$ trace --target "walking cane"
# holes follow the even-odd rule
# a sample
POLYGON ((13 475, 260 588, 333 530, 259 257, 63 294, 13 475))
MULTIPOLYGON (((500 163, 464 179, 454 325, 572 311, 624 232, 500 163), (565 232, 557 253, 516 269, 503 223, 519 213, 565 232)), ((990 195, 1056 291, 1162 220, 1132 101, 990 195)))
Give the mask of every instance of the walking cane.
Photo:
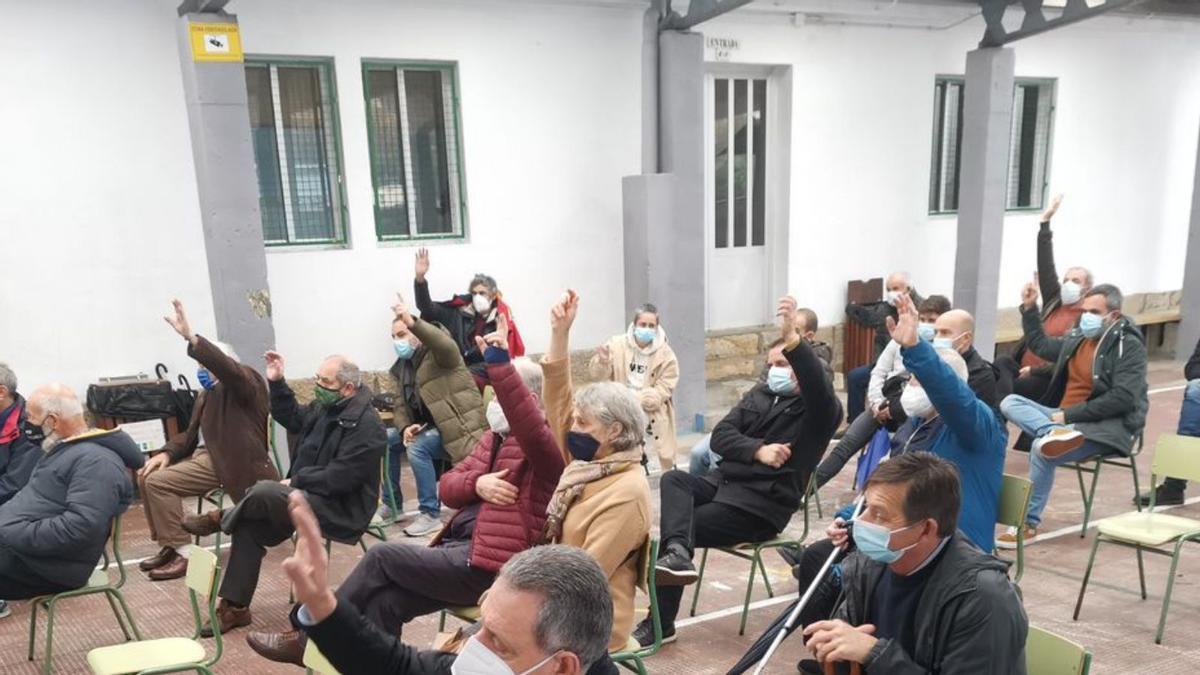
MULTIPOLYGON (((822 582, 841 550, 836 548, 823 564, 818 573, 784 624, 774 638, 767 652, 759 662, 753 675, 760 675, 770 659, 797 621, 800 613, 812 597, 820 583, 822 582)), ((852 520, 858 516, 863 505, 864 497, 860 495, 856 501, 852 520)))

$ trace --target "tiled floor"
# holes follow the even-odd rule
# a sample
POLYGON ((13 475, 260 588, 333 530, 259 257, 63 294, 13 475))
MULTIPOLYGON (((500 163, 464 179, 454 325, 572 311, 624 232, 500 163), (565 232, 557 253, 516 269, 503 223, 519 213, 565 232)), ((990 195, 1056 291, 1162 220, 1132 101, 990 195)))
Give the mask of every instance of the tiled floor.
MULTIPOLYGON (((1130 550, 1102 547, 1079 623, 1070 619, 1091 540, 1079 537, 1082 507, 1075 476, 1060 471, 1043 530, 1050 535, 1027 549, 1027 570, 1021 587, 1031 622, 1086 644, 1096 654, 1092 673, 1200 673, 1200 601, 1196 598, 1200 563, 1194 550, 1186 550, 1178 569, 1173 604, 1163 646, 1152 643, 1169 560, 1147 555, 1146 569, 1150 598, 1142 602, 1137 592, 1135 558, 1130 550)), ((651 673, 723 674, 795 595, 796 585, 784 563, 772 554, 766 561, 773 585, 782 596, 770 600, 760 584, 754 592, 757 608, 751 611, 746 636, 737 636, 738 613, 749 569, 748 563, 721 555, 712 555, 695 619, 680 618, 679 639, 647 663, 651 673)), ((157 550, 147 539, 142 509, 134 507, 126 517, 123 544, 129 578, 124 590, 142 631, 154 637, 191 634, 191 615, 182 581, 151 583, 136 569, 136 561, 157 550)), ((121 641, 121 634, 106 603, 97 597, 64 601, 55 628, 55 672, 87 672, 85 659, 88 649, 121 641)), ((1148 484, 1153 438, 1174 428, 1181 402, 1180 368, 1166 362, 1151 365, 1151 410, 1147 429, 1148 449, 1138 460, 1143 488, 1148 484)), ((283 629, 286 625, 288 588, 279 566, 291 547, 284 545, 269 552, 253 607, 255 629, 283 629)), ((0 620, 0 674, 39 673, 41 653, 33 664, 25 659, 30 613, 27 603, 16 602, 12 617, 0 620)), ((244 643, 246 628, 227 635, 224 655, 215 670, 221 673, 280 673, 297 670, 259 659, 244 643)), ((1095 517, 1102 518, 1129 510, 1133 490, 1129 472, 1106 468, 1100 479, 1095 517)), ((847 470, 821 493, 826 520, 835 507, 852 499, 847 470)), ((361 549, 335 545, 331 567, 332 582, 345 577, 361 556, 361 549)), ((766 671, 772 673, 792 673, 803 652, 798 639, 790 639, 766 671)), ((436 631, 436 617, 425 617, 405 629, 406 641, 427 646, 436 631)), ((1027 476, 1027 455, 1010 451, 1007 471, 1027 476)), ((1200 518, 1200 504, 1171 509, 1173 513, 1200 518)), ((823 520, 813 526, 810 539, 821 535, 823 520)), ((802 518, 796 518, 791 532, 802 534, 802 518)), ((398 528, 392 528, 390 540, 403 540, 398 528)), ((409 482, 404 493, 411 498, 416 494, 409 482)))

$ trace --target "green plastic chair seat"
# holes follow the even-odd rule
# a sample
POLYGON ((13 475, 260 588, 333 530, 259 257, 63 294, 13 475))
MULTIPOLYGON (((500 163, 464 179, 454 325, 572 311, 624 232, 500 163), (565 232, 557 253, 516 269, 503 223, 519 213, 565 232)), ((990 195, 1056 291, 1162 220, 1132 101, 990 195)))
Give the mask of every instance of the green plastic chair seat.
POLYGON ((1100 534, 1113 539, 1149 546, 1159 546, 1175 540, 1184 535, 1200 533, 1200 521, 1188 518, 1159 513, 1143 512, 1129 512, 1102 521, 1097 525, 1100 534))
POLYGON ((114 675, 139 672, 146 669, 177 665, 183 665, 203 662, 206 655, 205 649, 200 643, 188 638, 174 637, 133 642, 93 649, 88 653, 87 661, 93 673, 97 675, 114 675))
POLYGON ((309 639, 307 643, 302 659, 308 673, 316 673, 320 675, 339 675, 339 671, 334 667, 320 651, 313 640, 309 639))

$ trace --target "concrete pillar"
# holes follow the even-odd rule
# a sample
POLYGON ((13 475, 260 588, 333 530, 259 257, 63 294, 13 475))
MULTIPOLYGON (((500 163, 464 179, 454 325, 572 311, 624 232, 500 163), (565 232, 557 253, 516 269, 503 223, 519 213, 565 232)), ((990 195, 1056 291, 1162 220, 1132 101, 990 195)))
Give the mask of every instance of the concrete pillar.
POLYGON ((1001 256, 1013 103, 1015 53, 1009 48, 981 48, 968 53, 966 63, 956 258, 953 295, 954 306, 971 312, 976 319, 975 346, 983 357, 990 360, 994 354, 997 323, 998 285, 1001 256))
POLYGON ((187 108, 201 212, 201 216, 218 338, 233 345, 244 362, 262 368, 261 354, 275 345, 254 157, 251 144, 245 75, 236 16, 223 13, 188 14, 179 18, 177 29, 185 102, 187 108), (209 45, 210 53, 199 53, 193 41, 209 45))
POLYGON ((1200 143, 1198 143, 1188 241, 1187 245, 1181 307, 1181 322, 1175 347, 1175 358, 1181 360, 1186 360, 1193 353, 1200 338, 1200 143))
POLYGON ((659 306, 671 345, 679 359, 681 377, 674 397, 680 429, 692 429, 697 418, 705 409, 705 287, 704 283, 703 162, 703 38, 700 34, 667 31, 659 36, 659 166, 664 175, 627 176, 623 181, 624 201, 625 301, 627 311, 643 302, 650 301, 659 306))

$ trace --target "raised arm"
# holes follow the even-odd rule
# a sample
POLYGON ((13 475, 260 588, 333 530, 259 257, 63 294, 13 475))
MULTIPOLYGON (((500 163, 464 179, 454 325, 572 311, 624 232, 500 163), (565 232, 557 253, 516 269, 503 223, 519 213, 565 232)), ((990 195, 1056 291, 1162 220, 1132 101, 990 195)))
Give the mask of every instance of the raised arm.
POLYGON ((1054 300, 1060 299, 1061 287, 1056 267, 1053 244, 1053 235, 1050 222, 1061 204, 1062 194, 1055 196, 1041 215, 1040 224, 1037 240, 1037 256, 1038 282, 1044 303, 1048 304, 1054 300))
POLYGON ((1023 332, 1028 349, 1041 358, 1052 363, 1056 362, 1063 348, 1063 338, 1049 336, 1045 333, 1041 315, 1037 305, 1034 285, 1030 283, 1025 286, 1023 297, 1023 303, 1020 309, 1022 320, 1023 332))
MULTIPOLYGON (((561 447, 534 395, 528 389, 509 359, 508 351, 495 346, 489 346, 483 350, 489 379, 492 383, 496 397, 509 423, 511 433, 517 438, 520 449, 525 455, 533 472, 556 483, 566 464, 561 447)), ((502 333, 498 326, 497 334, 507 334, 506 330, 502 333)))
POLYGON ((296 399, 294 393, 283 377, 283 363, 282 358, 277 352, 266 352, 271 411, 272 417, 290 433, 299 433, 302 429, 304 417, 308 410, 308 406, 299 404, 296 399), (276 368, 277 377, 272 377, 272 368, 276 368))
POLYGON ((573 393, 569 354, 569 332, 578 311, 579 296, 569 288, 551 308, 550 313, 551 338, 547 353, 543 357, 543 401, 548 421, 562 452, 564 463, 568 463, 572 460, 566 450, 566 436, 572 425, 573 407, 573 393))

